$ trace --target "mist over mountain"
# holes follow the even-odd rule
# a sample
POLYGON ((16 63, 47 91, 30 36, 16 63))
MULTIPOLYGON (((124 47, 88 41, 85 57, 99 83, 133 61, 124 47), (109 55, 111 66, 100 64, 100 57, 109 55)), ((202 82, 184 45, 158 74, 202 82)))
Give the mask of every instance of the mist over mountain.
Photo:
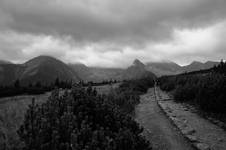
POLYGON ((129 67, 124 69, 118 68, 107 68, 93 67, 89 67, 83 64, 67 64, 53 57, 47 56, 38 56, 22 64, 12 64, 8 61, 1 61, 4 62, 0 64, 0 85, 7 85, 12 84, 15 80, 19 79, 23 85, 24 84, 35 83, 40 81, 44 84, 48 84, 54 82, 55 79, 58 78, 61 80, 71 80, 76 82, 81 80, 86 81, 100 82, 108 80, 116 80, 120 81, 122 80, 137 79, 150 76, 153 77, 165 75, 173 75, 181 73, 186 72, 196 71, 204 69, 208 69, 218 64, 218 62, 208 61, 206 63, 202 63, 197 61, 195 61, 190 64, 186 66, 181 66, 175 63, 170 61, 158 62, 150 62, 145 64, 136 58, 133 62, 129 67))
POLYGON ((30 60, 23 64, 25 67, 25 69, 21 75, 19 79, 26 83, 37 81, 41 81, 48 84, 49 83, 53 82, 56 78, 59 78, 61 80, 68 80, 79 81, 80 79, 80 77, 67 65, 61 61, 52 57, 46 56, 40 56, 30 60))
POLYGON ((82 80, 87 81, 101 82, 105 80, 122 80, 121 75, 124 70, 123 69, 115 68, 103 68, 93 67, 89 67, 83 64, 69 64, 69 67, 73 69, 78 75, 82 80))
POLYGON ((89 67, 83 64, 67 64, 53 57, 47 56, 38 56, 22 64, 0 64, 0 85, 9 85, 14 83, 17 79, 21 81, 22 84, 27 85, 31 83, 34 84, 37 82, 41 82, 43 84, 49 84, 54 82, 57 77, 61 80, 65 80, 69 81, 71 80, 77 82, 81 80, 85 81, 89 81, 100 82, 108 80, 121 80, 138 79, 144 77, 150 76, 154 77, 155 75, 145 69, 145 65, 141 62, 139 60, 135 60, 131 66, 126 69, 114 68, 107 68, 89 67))
POLYGON ((219 62, 209 61, 208 61, 204 63, 196 61, 193 61, 191 64, 183 66, 181 66, 173 62, 151 62, 147 63, 146 68, 148 70, 152 72, 158 76, 169 75, 173 75, 182 73, 187 72, 189 72, 203 70, 211 68, 220 63, 219 62))
POLYGON ((61 79, 62 80, 70 80, 79 81, 80 79, 74 71, 68 66, 64 63, 52 57, 46 56, 40 56, 32 59, 28 61, 23 64, 6 64, 0 65, 0 83, 3 85, 7 85, 12 84, 16 79, 20 80, 22 84, 26 84, 27 85, 30 83, 35 84, 33 83, 40 82, 43 84, 49 84, 53 82, 57 78, 61 79))
POLYGON ((137 58, 132 64, 132 65, 125 69, 115 68, 106 68, 92 67, 88 67, 83 64, 69 64, 70 67, 80 76, 82 80, 87 81, 91 81, 100 82, 106 80, 119 80, 138 79, 147 76, 152 75, 150 76, 155 76, 154 74, 150 72, 145 69, 145 65, 140 61, 137 58))
POLYGON ((132 79, 136 78, 149 77, 149 76, 152 77, 156 77, 153 73, 147 70, 146 71, 145 64, 143 64, 140 60, 136 59, 135 59, 132 65, 129 67, 124 71, 122 77, 123 75, 123 79, 132 79))
POLYGON ((173 62, 150 62, 146 64, 146 69, 152 72, 158 76, 167 75, 169 75, 181 73, 181 66, 173 62))

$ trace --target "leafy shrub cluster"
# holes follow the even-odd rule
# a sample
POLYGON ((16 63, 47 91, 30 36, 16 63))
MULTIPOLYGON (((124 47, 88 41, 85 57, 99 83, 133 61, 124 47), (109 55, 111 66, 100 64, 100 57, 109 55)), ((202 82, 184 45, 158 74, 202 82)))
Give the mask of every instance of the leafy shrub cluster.
POLYGON ((141 78, 143 79, 139 79, 127 81, 123 82, 119 87, 111 92, 108 97, 108 101, 113 105, 116 107, 119 107, 122 111, 126 113, 130 113, 134 111, 135 107, 139 102, 139 95, 147 92, 148 88, 153 87, 154 85, 154 80, 151 78, 141 78))
POLYGON ((170 91, 174 91, 172 92, 176 101, 183 102, 190 102, 196 105, 202 109, 203 110, 208 112, 221 113, 226 113, 226 79, 225 75, 226 71, 226 63, 221 62, 218 66, 213 67, 208 73, 186 74, 174 76, 168 76, 160 78, 160 88, 163 90, 170 91))
MULTIPOLYGON (((71 91, 67 91, 63 94, 60 94, 57 90, 53 92, 48 101, 41 105, 36 105, 34 101, 27 111, 24 122, 18 131, 19 135, 25 144, 24 149, 29 150, 33 149, 36 150, 150 150, 149 143, 139 134, 143 131, 136 122, 130 116, 123 113, 110 101, 103 96, 97 95, 96 91, 89 88, 85 89, 85 88, 74 86, 71 91)), ((131 82, 130 87, 139 87, 143 92, 143 87, 139 86, 132 86, 131 82)), ((124 88, 123 85, 119 88, 124 88)))

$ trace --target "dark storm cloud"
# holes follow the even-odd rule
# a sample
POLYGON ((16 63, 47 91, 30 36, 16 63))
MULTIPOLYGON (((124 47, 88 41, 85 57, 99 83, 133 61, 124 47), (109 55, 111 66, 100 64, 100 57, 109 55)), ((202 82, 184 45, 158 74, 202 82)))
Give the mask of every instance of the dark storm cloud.
MULTIPOLYGON (((192 40, 193 33, 197 30, 204 30, 209 32, 200 32, 214 37, 212 38, 219 40, 221 35, 212 32, 220 32, 217 28, 225 31, 226 8, 226 0, 128 0, 0 0, 0 29, 2 36, 0 53, 8 58, 15 59, 9 54, 15 51, 20 60, 43 53, 50 54, 68 61, 72 61, 72 56, 76 57, 80 61, 89 64, 93 63, 98 65, 102 62, 111 66, 118 66, 116 59, 119 58, 121 62, 123 58, 129 62, 136 56, 146 61, 153 59, 172 59, 179 62, 187 54, 194 56, 197 54, 204 53, 205 45, 202 47, 198 44, 194 46, 188 42, 183 41, 183 36, 187 36, 187 41, 192 40), (24 42, 14 40, 15 45, 12 47, 8 44, 12 43, 3 37, 8 36, 24 38, 24 42), (215 25, 223 23, 221 27, 215 25), (9 31, 14 33, 6 34, 9 31), (189 32, 184 34, 184 30, 189 32), (57 53, 53 53, 56 48, 57 53), (66 40, 65 37, 71 37, 66 40), (104 61, 99 62, 100 59, 104 61)), ((222 41, 218 41, 218 45, 214 45, 215 51, 209 50, 208 52, 216 53, 225 46, 222 41)), ((198 35, 197 40, 203 41, 203 39, 210 40, 198 35)), ((127 64, 123 61, 125 66, 127 64)))
POLYGON ((11 21, 8 22, 7 26, 15 30, 25 32, 51 34, 60 34, 72 35, 76 40, 83 41, 103 41, 107 40, 121 42, 133 42, 138 43, 149 40, 164 39, 170 35, 172 28, 179 27, 192 27, 208 25, 225 17, 226 9, 225 10, 226 0, 176 0, 166 1, 160 0, 156 1, 150 0, 134 0, 136 1, 127 0, 121 1, 117 0, 113 1, 107 0, 103 1, 93 0, 79 0, 75 1, 69 0, 19 0, 2 0, 0 4, 1 10, 9 16, 11 21))

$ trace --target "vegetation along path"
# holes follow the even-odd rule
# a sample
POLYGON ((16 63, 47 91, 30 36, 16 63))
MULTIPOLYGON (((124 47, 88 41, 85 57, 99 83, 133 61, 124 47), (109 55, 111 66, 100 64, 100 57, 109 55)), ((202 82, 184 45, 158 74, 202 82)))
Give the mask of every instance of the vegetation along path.
POLYGON ((140 103, 136 108, 135 113, 135 117, 136 121, 140 123, 144 128, 144 132, 143 133, 146 138, 151 142, 154 150, 193 150, 193 148, 189 142, 183 136, 162 111, 159 107, 156 101, 154 92, 154 88, 150 88, 147 93, 141 96, 140 103))

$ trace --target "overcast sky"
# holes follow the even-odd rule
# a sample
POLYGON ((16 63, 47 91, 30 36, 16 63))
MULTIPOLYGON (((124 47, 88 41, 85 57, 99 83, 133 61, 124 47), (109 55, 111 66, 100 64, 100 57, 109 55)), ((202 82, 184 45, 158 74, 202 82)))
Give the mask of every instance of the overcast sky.
POLYGON ((200 61, 225 59, 226 53, 226 0, 0 0, 0 59, 21 63, 33 57, 40 55, 49 55, 60 59, 67 63, 83 63, 89 66, 114 67, 127 67, 136 57, 144 62, 154 61, 169 60, 176 62, 182 65, 189 63, 194 60, 200 61))

